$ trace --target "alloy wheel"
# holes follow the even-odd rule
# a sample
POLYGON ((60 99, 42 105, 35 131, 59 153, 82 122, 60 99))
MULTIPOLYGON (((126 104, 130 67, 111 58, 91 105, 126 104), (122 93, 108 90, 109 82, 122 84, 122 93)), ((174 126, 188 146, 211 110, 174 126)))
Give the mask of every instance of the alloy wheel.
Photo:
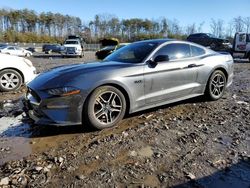
POLYGON ((224 90, 225 85, 225 81, 224 79, 220 74, 216 74, 213 78, 211 85, 211 90, 212 94, 216 96, 220 96, 224 90))
POLYGON ((101 93, 96 99, 94 106, 94 115, 97 120, 98 121, 102 124, 111 124, 118 119, 121 113, 122 113, 122 109, 123 107, 121 97, 120 99, 119 95, 112 91, 108 91, 101 93))
POLYGON ((6 73, 2 75, 0 79, 0 81, 1 87, 7 90, 12 90, 16 88, 20 85, 20 80, 18 76, 19 75, 17 75, 14 73, 6 73))

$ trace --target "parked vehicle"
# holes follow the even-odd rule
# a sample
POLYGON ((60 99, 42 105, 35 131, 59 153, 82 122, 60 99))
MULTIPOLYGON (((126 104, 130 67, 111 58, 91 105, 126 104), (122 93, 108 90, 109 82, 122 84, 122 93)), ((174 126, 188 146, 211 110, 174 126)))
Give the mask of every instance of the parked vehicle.
POLYGON ((209 33, 194 33, 196 34, 192 34, 187 37, 187 41, 193 42, 204 46, 207 47, 209 47, 214 50, 219 51, 223 50, 227 50, 231 49, 232 46, 228 40, 215 37, 215 36, 209 33))
POLYGON ((115 51, 129 44, 130 43, 121 43, 117 45, 107 46, 97 51, 95 55, 96 55, 97 59, 98 59, 102 60, 115 51))
POLYGON ((250 35, 249 33, 245 33, 241 32, 240 33, 236 33, 234 37, 233 47, 231 52, 233 56, 233 57, 244 58, 248 58, 250 63, 250 35))
POLYGON ((18 90, 21 86, 22 84, 30 82, 36 75, 36 70, 31 61, 27 59, 21 57, 13 56, 5 54, 0 54, 0 91, 11 91, 18 90))
POLYGON ((0 45, 0 49, 1 48, 8 46, 7 44, 1 43, 0 45))
POLYGON ((72 35, 73 36, 68 36, 68 39, 66 39, 63 46, 64 46, 64 49, 63 56, 69 56, 78 57, 82 57, 84 56, 83 41, 80 37, 72 35))
POLYGON ((0 47, 0 52, 3 53, 11 55, 22 56, 28 57, 32 56, 32 52, 29 51, 24 49, 17 46, 2 46, 4 47, 0 47))
POLYGON ((36 52, 36 48, 34 47, 30 47, 26 48, 26 50, 32 52, 32 53, 36 52))
POLYGON ((133 43, 114 52, 101 62, 83 64, 71 65, 56 68, 52 70, 41 74, 28 84, 28 91, 24 103, 27 109, 29 116, 38 124, 64 125, 89 124, 98 129, 102 129, 114 126, 123 118, 126 112, 131 113, 166 104, 202 95, 204 95, 212 100, 217 100, 222 97, 226 88, 232 83, 233 75, 233 60, 230 54, 221 54, 196 44, 182 41, 163 39, 150 40, 133 43))
POLYGON ((49 54, 53 52, 56 53, 60 53, 60 54, 64 51, 64 47, 59 44, 45 44, 44 46, 43 44, 42 51, 46 53, 44 54, 49 54))

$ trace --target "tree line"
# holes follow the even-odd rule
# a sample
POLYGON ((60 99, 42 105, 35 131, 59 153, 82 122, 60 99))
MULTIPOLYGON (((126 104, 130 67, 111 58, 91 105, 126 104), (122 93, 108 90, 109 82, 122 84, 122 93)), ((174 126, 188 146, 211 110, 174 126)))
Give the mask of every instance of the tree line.
POLYGON ((82 23, 81 18, 67 15, 63 15, 59 13, 43 12, 39 14, 32 10, 24 9, 20 10, 4 9, 0 9, 0 33, 2 34, 0 40, 8 42, 50 42, 61 41, 65 36, 70 34, 81 33, 82 27, 82 23))
MULTIPOLYGON (((164 17, 157 19, 141 19, 137 18, 127 19, 120 19, 114 15, 108 14, 99 14, 95 15, 94 19, 88 22, 85 22, 78 17, 57 13, 47 12, 37 13, 33 10, 25 9, 20 10, 6 9, 0 9, 0 35, 1 33, 0 41, 5 42, 62 42, 67 35, 80 35, 89 43, 96 43, 102 38, 114 37, 119 39, 120 41, 129 42, 146 39, 155 38, 161 38, 166 37, 170 38, 185 39, 190 34, 203 31, 204 22, 190 24, 186 26, 181 26, 178 20, 174 19, 168 19, 164 17)), ((234 18, 228 23, 227 23, 220 19, 210 19, 210 32, 218 37, 232 38, 235 32, 250 32, 250 17, 243 17, 239 16, 234 18)))

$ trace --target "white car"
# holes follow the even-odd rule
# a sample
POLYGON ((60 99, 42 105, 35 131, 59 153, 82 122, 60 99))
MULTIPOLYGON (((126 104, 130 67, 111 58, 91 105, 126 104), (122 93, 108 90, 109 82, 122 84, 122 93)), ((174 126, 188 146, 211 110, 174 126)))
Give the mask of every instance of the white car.
POLYGON ((24 49, 17 46, 4 46, 0 48, 0 52, 3 53, 11 55, 22 56, 28 57, 32 56, 32 52, 29 51, 24 49))
POLYGON ((36 76, 36 69, 33 65, 31 61, 22 57, 13 56, 5 54, 0 54, 0 91, 11 91, 18 90, 21 86, 21 85, 29 82, 35 78, 36 76))

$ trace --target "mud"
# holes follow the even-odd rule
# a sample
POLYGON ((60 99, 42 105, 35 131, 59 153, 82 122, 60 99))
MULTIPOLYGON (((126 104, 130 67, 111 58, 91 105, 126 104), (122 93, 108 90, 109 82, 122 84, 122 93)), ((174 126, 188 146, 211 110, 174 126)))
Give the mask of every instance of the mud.
MULTIPOLYGON (((4 122, 8 125, 1 129, 0 142, 0 185, 19 187, 132 187, 199 187, 232 188, 236 187, 245 188, 250 188, 250 63, 236 63, 234 83, 219 101, 210 102, 205 100, 201 97, 145 111, 128 116, 116 127, 101 131, 97 131, 81 126, 61 127, 39 126, 32 125, 24 116, 20 110, 19 99, 24 92, 20 93, 7 94, 1 98, 0 123, 4 122), (9 109, 3 107, 7 102, 14 105, 9 105, 9 109), (12 101, 7 101, 10 94, 12 101)), ((41 66, 41 62, 37 62, 37 66, 41 66)), ((44 60, 38 57, 36 61, 44 60)), ((52 61, 61 61, 58 58, 52 61)), ((40 67, 41 71, 46 68, 40 67)))

